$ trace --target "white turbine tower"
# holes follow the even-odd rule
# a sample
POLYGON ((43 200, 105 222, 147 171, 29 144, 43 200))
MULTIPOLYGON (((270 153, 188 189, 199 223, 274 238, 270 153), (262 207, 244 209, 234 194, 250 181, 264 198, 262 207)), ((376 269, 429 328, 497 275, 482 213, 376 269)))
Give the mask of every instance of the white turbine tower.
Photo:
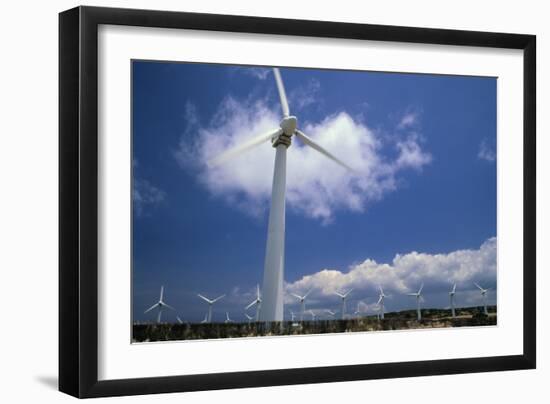
POLYGON ((263 301, 260 316, 260 321, 283 321, 284 311, 283 293, 285 244, 285 203, 286 181, 286 159, 287 149, 291 144, 291 136, 296 136, 306 145, 324 155, 346 169, 353 171, 350 167, 323 148, 302 132, 297 129, 297 118, 290 113, 283 82, 278 67, 273 70, 279 94, 283 116, 279 127, 251 139, 232 149, 228 150, 209 162, 210 166, 221 164, 245 151, 270 140, 275 150, 275 159, 270 210, 269 214, 268 231, 264 267, 262 294, 263 301))
POLYGON ((299 299, 300 303, 301 310, 300 317, 300 321, 303 321, 304 317, 305 309, 305 300, 310 293, 311 293, 312 289, 311 289, 303 296, 302 296, 295 294, 292 293, 293 296, 299 299))
POLYGON ((416 298, 417 310, 417 320, 420 321, 421 319, 421 315, 420 302, 422 298, 422 297, 421 293, 424 285, 422 283, 417 293, 410 293, 407 295, 412 296, 413 296, 416 298))
POLYGON ((260 290, 259 285, 257 285, 257 295, 255 300, 251 302, 248 306, 246 306, 245 310, 247 310, 254 305, 256 305, 256 312, 255 321, 258 322, 259 320, 261 304, 262 300, 261 301, 260 290))
POLYGON ((344 293, 335 292, 333 293, 340 297, 342 302, 341 305, 341 318, 342 320, 345 319, 346 305, 346 299, 353 289, 350 289, 348 292, 344 293))
POLYGON ((159 301, 145 311, 144 314, 145 314, 158 307, 157 323, 160 323, 161 319, 162 312, 165 307, 175 311, 175 309, 163 301, 164 288, 165 287, 161 286, 160 293, 159 301))
POLYGON ((455 317, 455 302, 456 286, 456 282, 453 286, 452 290, 449 293, 450 303, 452 319, 453 318, 455 317))
POLYGON ((487 315, 488 315, 487 304, 487 292, 491 289, 489 288, 485 289, 481 287, 481 286, 474 282, 475 286, 480 290, 483 302, 484 308, 484 314, 487 315))
POLYGON ((209 299, 200 294, 198 294, 198 297, 202 299, 208 303, 208 307, 207 320, 206 322, 211 323, 212 315, 212 310, 213 304, 225 296, 225 294, 217 297, 218 298, 213 299, 209 299))
POLYGON ((379 307, 379 317, 380 319, 384 319, 384 315, 385 309, 384 304, 384 300, 387 296, 385 295, 381 286, 379 286, 380 293, 379 295, 379 299, 377 303, 377 304, 379 307))

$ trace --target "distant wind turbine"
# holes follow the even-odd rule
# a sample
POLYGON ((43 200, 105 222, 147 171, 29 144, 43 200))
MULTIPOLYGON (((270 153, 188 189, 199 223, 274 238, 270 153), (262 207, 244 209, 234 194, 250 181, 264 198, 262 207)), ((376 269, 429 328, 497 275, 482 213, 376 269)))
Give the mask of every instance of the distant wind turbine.
POLYGON ((303 321, 304 317, 305 309, 305 300, 310 293, 311 293, 312 289, 311 289, 303 296, 302 296, 292 293, 292 295, 298 299, 299 299, 301 308, 300 319, 300 321, 303 321))
POLYGON ((344 293, 335 292, 333 293, 340 297, 342 302, 341 305, 341 318, 342 320, 345 319, 346 305, 346 300, 347 296, 351 293, 353 289, 350 289, 348 292, 344 293))
POLYGON ((225 323, 228 324, 226 323, 231 323, 233 322, 232 318, 231 320, 227 311, 226 312, 226 318, 225 323))
POLYGON ((250 324, 254 318, 253 316, 248 315, 248 313, 244 313, 245 317, 248 319, 248 323, 250 324))
POLYGON ((214 299, 209 299, 200 294, 198 294, 198 297, 202 299, 208 303, 208 307, 207 322, 210 323, 211 323, 212 317, 212 308, 213 304, 222 298, 225 297, 225 293, 224 295, 221 295, 214 299))
POLYGON ((377 304, 379 307, 379 317, 380 319, 384 319, 384 315, 385 309, 384 304, 384 300, 387 296, 385 295, 381 286, 379 286, 380 293, 379 295, 379 299, 377 303, 377 304))
POLYGON ((312 321, 315 321, 316 317, 316 314, 311 310, 309 310, 309 312, 312 317, 312 321))
POLYGON ((421 284, 420 288, 419 288, 418 292, 414 293, 408 293, 409 296, 413 296, 416 298, 417 310, 417 320, 420 321, 421 319, 421 315, 420 302, 422 298, 422 296, 421 294, 424 284, 421 284))
POLYGON ((160 323, 161 319, 162 312, 165 307, 167 308, 175 311, 175 309, 171 306, 167 304, 163 301, 164 288, 165 287, 161 286, 160 293, 159 301, 145 311, 144 314, 145 314, 158 307, 157 323, 160 323))
POLYGON ((327 309, 324 311, 328 314, 330 318, 334 318, 336 314, 337 313, 331 310, 327 309))
POLYGON ((456 286, 456 282, 453 286, 452 290, 449 292, 450 304, 451 311, 452 317, 453 319, 455 316, 455 302, 456 286))
POLYGON ((259 321, 261 304, 262 300, 261 301, 260 290, 259 285, 257 285, 256 294, 256 299, 251 302, 248 306, 246 306, 245 310, 247 310, 254 305, 256 305, 256 314, 255 321, 257 322, 259 321))
POLYGON ((293 322, 295 321, 295 317, 296 317, 294 312, 291 310, 290 309, 291 321, 293 322))
POLYGON ((285 208, 287 149, 291 144, 292 135, 298 137, 302 143, 322 154, 334 162, 348 170, 353 171, 347 164, 337 158, 297 128, 297 118, 290 113, 285 90, 279 69, 275 67, 273 70, 279 94, 283 116, 278 128, 273 129, 268 132, 253 138, 225 152, 208 162, 211 167, 221 164, 260 144, 270 141, 275 150, 275 158, 270 210, 269 217, 263 280, 262 294, 263 302, 260 317, 261 321, 283 321, 284 309, 283 287, 284 277, 285 223, 285 208))
POLYGON ((489 288, 485 289, 481 287, 481 286, 474 282, 475 286, 480 290, 483 302, 484 308, 484 314, 487 315, 488 315, 487 304, 487 292, 491 289, 489 288))

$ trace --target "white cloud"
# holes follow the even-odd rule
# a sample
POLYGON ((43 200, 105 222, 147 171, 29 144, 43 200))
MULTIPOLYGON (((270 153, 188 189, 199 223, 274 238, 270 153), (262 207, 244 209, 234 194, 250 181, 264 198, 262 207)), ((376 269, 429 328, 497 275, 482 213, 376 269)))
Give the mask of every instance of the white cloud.
MULTIPOLYGON (((298 123, 305 133, 355 169, 357 173, 350 173, 311 148, 306 148, 296 138, 288 151, 287 166, 287 201, 289 208, 311 218, 318 219, 327 224, 333 219, 335 211, 344 210, 359 212, 364 211, 368 203, 381 199, 385 193, 395 190, 399 172, 405 169, 420 169, 431 161, 430 155, 423 150, 416 135, 400 138, 391 145, 397 152, 397 157, 392 160, 383 154, 381 137, 363 123, 356 120, 344 111, 330 116, 318 123, 298 123)), ((275 152, 268 142, 224 164, 213 168, 206 165, 208 160, 252 137, 278 127, 280 119, 278 106, 272 109, 263 100, 240 102, 228 96, 222 103, 208 126, 194 129, 197 141, 190 145, 188 136, 184 136, 176 156, 180 162, 193 162, 199 169, 199 180, 213 195, 224 198, 228 203, 254 215, 261 215, 269 205, 275 152)))
MULTIPOLYGON (((425 286, 423 292, 428 293, 447 292, 453 283, 457 283, 462 290, 469 290, 476 289, 472 282, 478 282, 485 287, 496 284, 496 263, 497 241, 494 237, 485 241, 478 249, 468 250, 459 250, 443 254, 432 254, 412 252, 403 255, 397 254, 391 263, 378 263, 374 260, 368 259, 358 264, 354 264, 346 272, 335 269, 324 269, 310 275, 306 275, 294 282, 285 284, 286 292, 301 294, 313 289, 311 296, 318 301, 334 296, 334 291, 354 288, 353 295, 366 295, 377 296, 379 284, 383 287, 385 293, 390 294, 394 293, 401 294, 417 290, 422 282, 425 286)), ((472 299, 476 299, 477 294, 473 293, 472 299)))
POLYGON ((408 112, 404 114, 399 123, 398 126, 399 129, 403 129, 414 126, 418 121, 418 114, 413 112, 408 112))
POLYGON ((478 152, 478 158, 484 160, 491 162, 494 162, 496 159, 496 154, 493 148, 490 147, 486 138, 481 141, 478 152))
POLYGON ((320 82, 316 79, 310 78, 304 86, 299 86, 292 90, 289 95, 289 104, 291 111, 295 112, 300 110, 313 104, 322 102, 318 95, 321 87, 320 82))
POLYGON ((133 182, 133 187, 132 198, 134 209, 138 217, 144 214, 146 208, 152 206, 156 205, 165 200, 166 194, 165 192, 153 185, 145 179, 135 178, 133 182))

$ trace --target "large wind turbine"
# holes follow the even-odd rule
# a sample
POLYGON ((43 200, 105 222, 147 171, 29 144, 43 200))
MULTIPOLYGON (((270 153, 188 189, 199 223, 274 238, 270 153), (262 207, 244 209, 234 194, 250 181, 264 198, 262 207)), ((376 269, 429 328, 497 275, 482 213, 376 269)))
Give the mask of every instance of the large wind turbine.
POLYGON ((225 296, 225 294, 217 297, 218 298, 213 299, 209 299, 200 294, 197 296, 207 302, 209 306, 208 307, 207 321, 205 322, 211 323, 212 315, 212 308, 213 304, 225 296))
POLYGON ((299 299, 300 303, 301 310, 300 317, 300 321, 303 321, 304 317, 305 309, 305 300, 310 293, 311 293, 312 289, 311 289, 303 296, 302 296, 295 294, 292 293, 293 296, 299 299))
POLYGON ((342 302, 341 305, 341 319, 343 320, 345 319, 346 305, 346 299, 353 289, 350 289, 349 291, 343 294, 338 292, 335 292, 333 293, 340 297, 342 302))
POLYGON ((384 305, 384 300, 387 296, 385 295, 381 286, 379 286, 380 293, 379 295, 379 299, 377 303, 377 304, 379 307, 379 317, 380 319, 384 319, 384 314, 385 310, 384 305))
POLYGON ((456 286, 456 282, 453 286, 452 290, 449 293, 450 303, 452 318, 456 317, 455 316, 455 302, 456 286))
POLYGON ((488 315, 487 304, 487 292, 491 289, 489 288, 485 289, 481 287, 481 286, 474 282, 475 286, 480 290, 483 302, 484 308, 484 314, 487 315, 488 315))
POLYGON ((349 166, 334 156, 298 129, 296 116, 291 116, 283 82, 278 67, 273 70, 279 94, 283 116, 279 127, 251 139, 232 149, 228 150, 209 162, 211 166, 221 164, 245 151, 270 140, 275 150, 275 164, 273 177, 271 203, 269 217, 263 280, 262 295, 263 300, 260 321, 283 321, 284 309, 283 294, 285 234, 285 202, 286 180, 286 157, 287 149, 291 144, 292 136, 296 136, 306 145, 314 149, 348 170, 354 171, 349 166))
POLYGON ((422 284, 419 289, 418 292, 414 293, 408 293, 409 296, 413 296, 416 298, 417 310, 417 320, 421 321, 421 316, 420 301, 422 297, 421 293, 424 285, 422 284))
POLYGON ((175 311, 175 309, 171 306, 167 304, 163 301, 164 288, 161 285, 159 301, 145 311, 144 314, 149 312, 154 309, 158 307, 157 323, 160 323, 161 319, 162 312, 165 307, 175 311))
POLYGON ((255 321, 258 322, 259 320, 261 304, 262 300, 261 301, 260 290, 259 285, 257 285, 257 295, 255 300, 251 302, 248 306, 246 306, 245 310, 247 310, 254 305, 256 305, 256 312, 255 321))

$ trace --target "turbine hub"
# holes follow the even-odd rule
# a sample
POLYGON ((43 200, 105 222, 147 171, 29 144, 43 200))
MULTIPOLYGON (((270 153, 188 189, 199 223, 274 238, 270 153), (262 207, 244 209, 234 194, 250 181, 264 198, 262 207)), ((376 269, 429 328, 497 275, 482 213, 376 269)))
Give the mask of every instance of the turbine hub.
POLYGON ((290 116, 283 118, 284 119, 280 122, 280 126, 286 136, 291 137, 294 133, 296 131, 297 125, 297 118, 294 116, 290 116))

